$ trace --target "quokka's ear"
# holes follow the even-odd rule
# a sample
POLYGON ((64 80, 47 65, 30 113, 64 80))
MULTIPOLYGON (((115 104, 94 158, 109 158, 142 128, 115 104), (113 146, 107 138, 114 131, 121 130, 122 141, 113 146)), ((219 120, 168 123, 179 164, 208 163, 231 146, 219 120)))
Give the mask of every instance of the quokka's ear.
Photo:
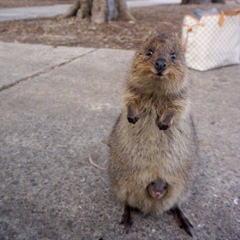
POLYGON ((154 30, 147 31, 149 32, 144 36, 143 41, 146 41, 151 38, 156 37, 157 37, 159 33, 154 29, 154 30))

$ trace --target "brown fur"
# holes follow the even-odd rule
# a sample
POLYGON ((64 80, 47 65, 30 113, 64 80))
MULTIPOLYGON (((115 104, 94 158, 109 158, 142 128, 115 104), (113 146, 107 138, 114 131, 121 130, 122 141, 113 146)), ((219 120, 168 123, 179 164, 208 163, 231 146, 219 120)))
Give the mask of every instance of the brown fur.
POLYGON ((114 190, 117 196, 122 203, 139 209, 145 214, 151 213, 156 214, 180 205, 186 198, 189 194, 194 179, 195 157, 195 140, 192 121, 190 115, 187 70, 185 63, 182 45, 176 34, 167 33, 165 34, 160 34, 153 32, 143 43, 135 55, 127 81, 124 93, 122 110, 112 131, 109 141, 111 159, 108 170, 110 179, 114 190), (160 178, 168 184, 167 191, 161 199, 157 200, 150 196, 146 190, 150 182, 160 178), (167 65, 167 69, 159 76, 154 63, 160 58, 166 59, 167 65), (127 118, 130 113, 136 118, 135 124, 129 122, 127 118), (160 130, 160 125, 168 120, 168 126, 167 130, 160 130), (153 50, 153 55, 149 57, 146 54, 149 49, 153 50), (172 60, 170 54, 176 52, 176 60, 172 60))

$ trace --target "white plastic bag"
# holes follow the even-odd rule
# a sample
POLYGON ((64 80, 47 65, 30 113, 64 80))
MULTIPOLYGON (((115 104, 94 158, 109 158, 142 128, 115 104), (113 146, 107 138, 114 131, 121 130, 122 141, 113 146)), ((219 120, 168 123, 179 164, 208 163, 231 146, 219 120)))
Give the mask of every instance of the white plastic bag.
POLYGON ((189 15, 184 16, 182 31, 182 40, 185 47, 185 51, 186 63, 188 67, 194 69, 202 71, 208 70, 214 68, 240 63, 240 9, 233 9, 235 10, 230 10, 216 14, 204 15, 199 19, 189 15))

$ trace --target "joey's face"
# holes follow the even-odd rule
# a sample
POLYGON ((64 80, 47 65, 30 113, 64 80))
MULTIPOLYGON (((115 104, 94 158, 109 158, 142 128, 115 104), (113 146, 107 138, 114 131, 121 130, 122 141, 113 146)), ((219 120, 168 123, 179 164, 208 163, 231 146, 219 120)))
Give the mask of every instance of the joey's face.
POLYGON ((158 200, 162 198, 165 194, 166 193, 168 184, 161 179, 157 179, 156 181, 153 181, 148 185, 147 190, 150 196, 154 198, 154 199, 158 199, 158 200))
POLYGON ((171 78, 183 78, 185 74, 185 62, 183 50, 181 43, 176 34, 172 33, 164 33, 160 34, 155 32, 153 32, 144 42, 136 54, 136 57, 134 62, 133 69, 135 72, 147 77, 159 79, 163 79, 168 76, 171 78))

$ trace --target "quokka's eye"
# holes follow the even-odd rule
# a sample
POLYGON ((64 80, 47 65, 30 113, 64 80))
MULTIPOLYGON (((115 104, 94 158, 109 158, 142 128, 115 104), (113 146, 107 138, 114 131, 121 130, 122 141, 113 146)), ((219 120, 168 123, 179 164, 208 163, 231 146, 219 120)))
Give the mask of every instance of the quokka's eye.
POLYGON ((176 53, 174 52, 173 51, 170 55, 172 60, 175 60, 176 58, 176 53))
POLYGON ((146 54, 148 56, 152 56, 154 52, 152 51, 154 50, 149 49, 146 54))

